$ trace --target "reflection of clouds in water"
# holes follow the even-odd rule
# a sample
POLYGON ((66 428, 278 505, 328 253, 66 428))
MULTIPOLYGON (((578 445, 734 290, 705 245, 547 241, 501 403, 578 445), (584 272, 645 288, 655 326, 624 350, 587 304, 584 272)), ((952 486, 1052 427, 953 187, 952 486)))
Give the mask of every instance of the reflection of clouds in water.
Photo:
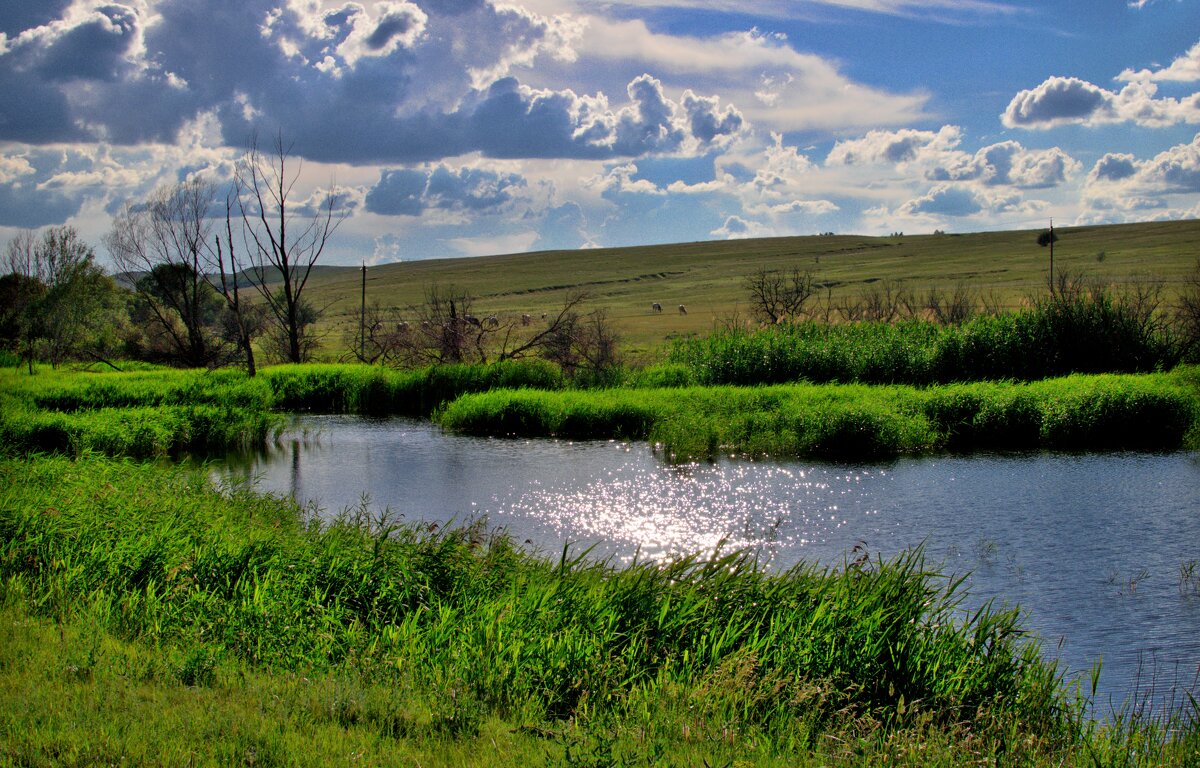
MULTIPOLYGON (((843 554, 861 531, 842 536, 850 522, 840 503, 847 495, 862 496, 861 482, 867 473, 723 461, 713 464, 690 464, 677 467, 639 463, 615 467, 579 486, 565 489, 533 487, 511 500, 494 500, 505 514, 538 520, 557 539, 588 541, 627 562, 635 554, 652 559, 665 559, 690 553, 742 549, 754 552, 764 564, 774 561, 784 551, 789 565, 813 547, 823 551, 810 553, 815 559, 828 560, 827 545, 833 544, 843 554)), ((874 514, 855 505, 851 515, 858 517, 874 514)))

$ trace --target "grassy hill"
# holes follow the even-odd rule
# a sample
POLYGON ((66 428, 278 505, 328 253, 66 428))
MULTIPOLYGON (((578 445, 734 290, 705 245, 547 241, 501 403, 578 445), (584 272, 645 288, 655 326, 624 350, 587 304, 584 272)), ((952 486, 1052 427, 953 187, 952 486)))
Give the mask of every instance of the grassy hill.
MULTIPOLYGON (((935 287, 947 290, 963 283, 1011 307, 1046 286, 1049 250, 1037 245, 1037 230, 982 233, 875 237, 848 235, 793 237, 522 254, 398 263, 368 269, 367 301, 402 309, 419 303, 429 286, 454 287, 474 296, 476 315, 537 315, 560 306, 567 290, 587 290, 590 308, 605 308, 622 337, 626 351, 652 351, 674 335, 705 332, 736 313, 749 314, 744 278, 759 268, 811 271, 827 288, 826 293, 835 303, 856 295, 875 282, 890 280, 920 295, 935 287), (664 306, 661 314, 651 311, 654 301, 664 306), (687 306, 686 316, 677 311, 679 303, 687 306)), ((1169 299, 1179 290, 1200 257, 1200 220, 1178 222, 1058 228, 1054 253, 1056 270, 1069 270, 1109 282, 1160 281, 1169 299)), ((324 268, 309 282, 312 300, 327 309, 322 325, 327 355, 342 347, 342 334, 360 301, 361 273, 358 267, 324 268)))

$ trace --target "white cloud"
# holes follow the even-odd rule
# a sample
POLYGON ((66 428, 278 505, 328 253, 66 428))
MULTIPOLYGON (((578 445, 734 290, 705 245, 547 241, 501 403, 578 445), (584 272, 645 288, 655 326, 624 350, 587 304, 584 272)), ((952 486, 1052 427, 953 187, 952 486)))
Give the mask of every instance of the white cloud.
POLYGON ((1183 123, 1189 124, 1200 123, 1200 93, 1178 99, 1157 96, 1158 85, 1149 80, 1135 80, 1116 93, 1077 78, 1051 77, 1036 88, 1018 92, 1002 115, 1002 123, 1008 127, 1044 129, 1073 124, 1092 126, 1131 122, 1142 127, 1163 127, 1183 123))
MULTIPOLYGON (((815 8, 826 7, 889 15, 919 17, 936 21, 960 20, 975 16, 1013 15, 1022 12, 1017 6, 992 0, 760 0, 753 5, 755 15, 785 19, 808 18, 815 8)), ((742 14, 747 12, 747 4, 740 0, 611 0, 614 6, 647 10, 670 8, 742 14)))
POLYGON ((940 181, 978 181, 987 186, 1012 186, 1025 189, 1047 188, 1063 184, 1081 168, 1079 162, 1057 147, 1046 150, 1028 150, 1016 141, 1007 141, 983 147, 973 155, 961 152, 946 152, 940 163, 926 173, 930 179, 940 181))
POLYGON ((1148 80, 1159 81, 1190 82, 1200 81, 1200 43, 1196 43, 1188 52, 1174 60, 1171 64, 1166 67, 1155 70, 1146 69, 1135 71, 1128 69, 1124 70, 1116 79, 1122 81, 1144 81, 1148 80))
POLYGON ((655 33, 641 20, 615 20, 593 16, 587 18, 587 31, 575 44, 579 74, 586 78, 588 71, 633 73, 629 68, 652 72, 669 87, 681 89, 702 83, 705 90, 718 92, 734 103, 749 122, 769 129, 789 131, 804 129, 839 130, 906 124, 925 118, 926 93, 897 94, 859 84, 841 73, 835 64, 817 55, 801 53, 779 37, 753 31, 730 33, 705 38, 655 33))
POLYGON ((1175 145, 1149 159, 1140 160, 1132 155, 1121 153, 1109 153, 1098 160, 1088 175, 1082 197, 1085 212, 1081 215, 1104 221, 1144 220, 1148 210, 1154 218, 1180 218, 1178 203, 1183 200, 1184 206, 1194 205, 1194 196, 1200 193, 1200 133, 1190 143, 1175 145))
POLYGON ((769 229, 761 223, 747 220, 737 215, 728 215, 721 227, 712 230, 709 234, 716 237, 729 240, 760 237, 770 233, 769 229))
POLYGON ((958 146, 963 138, 960 127, 947 125, 936 132, 907 129, 895 131, 871 130, 862 138, 838 141, 824 161, 827 166, 876 164, 899 165, 938 156, 958 146))

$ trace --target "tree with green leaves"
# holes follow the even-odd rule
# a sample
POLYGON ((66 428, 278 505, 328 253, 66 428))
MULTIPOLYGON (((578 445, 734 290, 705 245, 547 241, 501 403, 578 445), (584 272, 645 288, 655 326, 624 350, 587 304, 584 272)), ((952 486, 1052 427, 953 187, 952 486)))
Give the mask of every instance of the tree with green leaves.
POLYGON ((39 239, 31 232, 20 234, 9 243, 4 259, 7 276, 5 290, 11 292, 13 299, 10 322, 16 331, 15 346, 20 358, 27 363, 32 373, 35 358, 45 358, 55 367, 68 359, 93 359, 113 365, 107 360, 120 345, 124 321, 124 298, 114 282, 96 262, 94 249, 82 240, 72 226, 58 226, 47 229, 39 239))

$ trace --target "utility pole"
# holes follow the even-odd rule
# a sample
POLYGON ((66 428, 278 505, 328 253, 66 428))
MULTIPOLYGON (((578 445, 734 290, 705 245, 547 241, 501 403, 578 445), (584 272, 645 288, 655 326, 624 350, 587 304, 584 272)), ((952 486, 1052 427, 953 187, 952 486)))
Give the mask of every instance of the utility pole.
MULTIPOLYGON (((1050 294, 1054 296, 1054 217, 1050 216, 1050 294)), ((362 272, 362 274, 366 275, 366 271, 362 272)), ((366 270, 365 265, 362 269, 366 270)), ((365 282, 361 284, 367 285, 365 282)))
POLYGON ((367 268, 364 261, 362 265, 361 299, 360 306, 360 346, 359 355, 360 361, 365 361, 365 310, 366 282, 367 268))

